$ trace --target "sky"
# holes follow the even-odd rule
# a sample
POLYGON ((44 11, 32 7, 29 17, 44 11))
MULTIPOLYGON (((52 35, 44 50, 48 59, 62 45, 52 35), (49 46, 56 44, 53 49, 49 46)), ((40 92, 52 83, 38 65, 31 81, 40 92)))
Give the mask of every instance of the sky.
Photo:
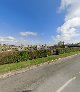
POLYGON ((80 26, 80 1, 78 0, 0 0, 0 43, 13 44, 18 45, 22 45, 20 44, 26 45, 31 44, 29 45, 42 44, 46 44, 51 45, 56 43, 60 41, 65 41, 65 43, 70 43, 79 42, 80 40, 80 30, 79 32, 80 26))

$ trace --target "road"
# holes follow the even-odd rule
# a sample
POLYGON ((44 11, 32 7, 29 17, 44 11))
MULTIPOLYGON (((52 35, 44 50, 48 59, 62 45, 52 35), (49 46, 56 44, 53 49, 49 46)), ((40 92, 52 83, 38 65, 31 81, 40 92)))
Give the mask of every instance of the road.
POLYGON ((1 79, 0 80, 0 92, 80 92, 80 55, 77 55, 71 58, 62 59, 55 63, 47 64, 43 64, 45 65, 40 66, 37 68, 29 70, 23 73, 12 76, 7 78, 1 79))

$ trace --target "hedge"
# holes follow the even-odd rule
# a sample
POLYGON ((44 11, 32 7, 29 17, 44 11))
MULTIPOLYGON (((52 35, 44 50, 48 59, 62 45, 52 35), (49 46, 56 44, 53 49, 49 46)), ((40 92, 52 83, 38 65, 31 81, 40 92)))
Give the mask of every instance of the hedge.
POLYGON ((53 50, 37 50, 29 51, 31 50, 25 51, 14 51, 16 52, 10 51, 11 52, 8 51, 0 53, 0 65, 6 64, 15 63, 21 62, 34 59, 39 58, 45 57, 53 55, 57 54, 56 55, 60 54, 73 52, 76 51, 80 51, 80 48, 59 48, 56 50, 57 49, 53 50))

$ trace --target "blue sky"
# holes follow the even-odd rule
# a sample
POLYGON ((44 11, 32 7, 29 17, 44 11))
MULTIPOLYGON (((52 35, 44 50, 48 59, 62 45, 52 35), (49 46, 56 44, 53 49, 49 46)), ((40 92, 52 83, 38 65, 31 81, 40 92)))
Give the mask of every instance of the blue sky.
POLYGON ((58 10, 60 6, 60 0, 0 0, 0 36, 1 40, 0 40, 2 43, 7 42, 5 43, 9 43, 13 42, 12 43, 16 42, 23 43, 23 39, 25 44, 43 44, 43 43, 45 44, 54 43, 53 37, 54 39, 58 33, 57 32, 57 28, 63 24, 64 22, 64 13, 59 13, 58 10), (21 34, 21 32, 24 32, 25 35, 21 34), (35 33, 37 35, 34 35, 35 33), (34 34, 32 34, 33 32, 34 34), (15 42, 14 40, 15 38, 15 42))

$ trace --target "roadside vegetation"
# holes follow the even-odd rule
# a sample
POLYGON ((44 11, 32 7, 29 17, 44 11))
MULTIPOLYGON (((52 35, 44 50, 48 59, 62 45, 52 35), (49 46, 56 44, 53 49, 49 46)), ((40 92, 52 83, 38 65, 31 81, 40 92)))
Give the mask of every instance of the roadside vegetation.
POLYGON ((52 54, 49 50, 45 50, 32 52, 25 51, 17 52, 10 52, 6 53, 8 52, 2 53, 0 53, 0 57, 1 55, 0 60, 0 74, 1 74, 12 71, 18 70, 23 68, 30 67, 34 65, 38 65, 42 63, 49 62, 50 63, 51 62, 55 62, 57 59, 69 56, 76 54, 79 54, 80 52, 80 50, 78 49, 58 49, 58 52, 53 55, 55 53, 52 54), (59 52, 59 56, 58 54, 59 52))

